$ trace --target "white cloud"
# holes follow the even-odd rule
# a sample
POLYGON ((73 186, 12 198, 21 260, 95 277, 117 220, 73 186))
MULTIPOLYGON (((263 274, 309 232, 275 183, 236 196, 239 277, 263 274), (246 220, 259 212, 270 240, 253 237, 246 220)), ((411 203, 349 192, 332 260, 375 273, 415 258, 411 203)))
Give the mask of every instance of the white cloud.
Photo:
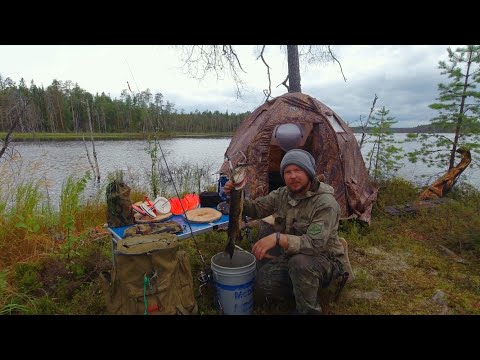
MULTIPOLYGON (((0 50, 0 74, 17 82, 23 77, 28 83, 33 79, 37 85, 49 86, 54 78, 63 81, 70 80, 91 93, 104 92, 118 98, 121 91, 127 88, 127 80, 134 91, 142 91, 148 88, 152 93, 161 92, 165 99, 175 103, 175 109, 188 111, 200 110, 239 112, 254 111, 264 100, 263 89, 268 88, 268 80, 265 66, 256 57, 258 46, 238 46, 239 58, 246 73, 241 74, 246 86, 243 92, 243 99, 236 99, 236 88, 231 78, 224 76, 224 80, 218 80, 210 74, 201 82, 186 75, 180 68, 180 53, 168 45, 141 45, 102 46, 98 45, 52 46, 11 46, 1 45, 0 50)), ((361 115, 368 115, 375 92, 379 97, 376 106, 386 106, 398 122, 395 126, 413 126, 426 123, 436 114, 427 106, 437 98, 437 83, 447 80, 438 69, 438 60, 447 60, 447 45, 373 45, 351 46, 332 46, 341 64, 347 81, 345 82, 337 64, 302 66, 302 90, 332 108, 346 121, 352 123, 361 115)), ((276 45, 266 47, 265 58, 271 67, 272 95, 278 96, 286 92, 286 88, 279 84, 285 79, 287 72, 285 49, 276 45)))

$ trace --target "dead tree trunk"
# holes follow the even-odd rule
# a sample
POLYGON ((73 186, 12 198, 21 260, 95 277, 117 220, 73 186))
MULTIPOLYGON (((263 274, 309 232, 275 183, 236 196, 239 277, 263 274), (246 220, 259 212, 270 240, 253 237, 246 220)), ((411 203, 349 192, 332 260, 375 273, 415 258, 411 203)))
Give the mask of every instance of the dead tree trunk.
MULTIPOLYGON (((90 133, 91 138, 92 146, 93 157, 95 162, 95 166, 94 173, 96 177, 98 182, 100 181, 100 174, 97 157, 94 140, 93 133, 92 123, 90 111, 88 100, 86 100, 87 113, 90 133)), ((87 154, 88 156, 88 151, 87 154)))
POLYGON ((361 149, 365 139, 366 135, 373 111, 374 111, 376 102, 378 98, 379 97, 375 94, 374 100, 370 111, 369 115, 365 124, 361 124, 362 131, 362 135, 361 140, 359 145, 360 149, 361 149))
MULTIPOLYGON (((0 150, 0 158, 3 158, 2 157, 8 148, 9 145, 11 141, 11 135, 20 122, 22 117, 26 110, 29 102, 29 100, 24 100, 20 97, 21 104, 21 108, 17 109, 17 113, 12 121, 9 129, 3 141, 3 144, 0 150)), ((6 117, 8 119, 9 115, 8 113, 6 117)), ((15 107, 19 107, 17 105, 17 103, 15 107)))
POLYGON ((91 159, 90 154, 85 140, 85 136, 86 135, 82 134, 83 143, 85 147, 88 161, 91 167, 94 174, 95 176, 96 171, 93 163, 91 159))

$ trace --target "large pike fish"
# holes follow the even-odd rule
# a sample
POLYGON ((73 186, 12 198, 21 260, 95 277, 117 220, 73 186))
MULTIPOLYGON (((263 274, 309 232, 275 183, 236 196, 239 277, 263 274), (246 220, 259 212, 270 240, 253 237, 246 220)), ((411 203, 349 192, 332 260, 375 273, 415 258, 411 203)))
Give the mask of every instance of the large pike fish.
POLYGON ((229 220, 227 233, 228 241, 224 251, 229 254, 232 259, 235 248, 235 242, 241 240, 241 227, 244 193, 244 188, 247 182, 246 173, 246 168, 241 165, 232 170, 231 178, 234 186, 230 194, 229 215, 229 220))

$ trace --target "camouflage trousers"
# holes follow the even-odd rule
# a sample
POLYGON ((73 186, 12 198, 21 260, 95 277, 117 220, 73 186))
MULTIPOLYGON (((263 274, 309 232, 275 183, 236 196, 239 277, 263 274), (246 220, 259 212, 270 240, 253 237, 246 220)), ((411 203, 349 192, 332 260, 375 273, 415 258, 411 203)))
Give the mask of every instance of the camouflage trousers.
POLYGON ((316 315, 321 314, 322 310, 318 300, 318 290, 329 286, 333 280, 343 273, 343 267, 340 261, 336 260, 334 254, 323 253, 318 256, 311 256, 302 254, 298 254, 291 256, 281 255, 277 258, 267 262, 261 261, 258 262, 258 269, 255 282, 255 301, 257 304, 262 303, 277 303, 280 301, 288 301, 295 302, 296 306, 296 311, 300 314, 316 315))

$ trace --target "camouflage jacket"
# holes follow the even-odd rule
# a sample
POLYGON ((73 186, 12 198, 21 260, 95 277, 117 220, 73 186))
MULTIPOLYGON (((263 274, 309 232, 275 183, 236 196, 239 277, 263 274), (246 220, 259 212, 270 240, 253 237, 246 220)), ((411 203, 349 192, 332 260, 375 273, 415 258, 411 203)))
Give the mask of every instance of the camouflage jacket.
POLYGON ((337 256, 343 258, 344 250, 337 234, 340 216, 340 207, 333 195, 334 191, 331 186, 316 179, 311 189, 303 197, 297 197, 289 192, 286 186, 277 189, 262 197, 252 200, 245 199, 243 208, 244 214, 254 219, 263 218, 273 214, 275 219, 275 231, 287 234, 288 248, 285 254, 290 255, 299 253, 310 255, 316 255, 322 252, 331 252, 337 256))

